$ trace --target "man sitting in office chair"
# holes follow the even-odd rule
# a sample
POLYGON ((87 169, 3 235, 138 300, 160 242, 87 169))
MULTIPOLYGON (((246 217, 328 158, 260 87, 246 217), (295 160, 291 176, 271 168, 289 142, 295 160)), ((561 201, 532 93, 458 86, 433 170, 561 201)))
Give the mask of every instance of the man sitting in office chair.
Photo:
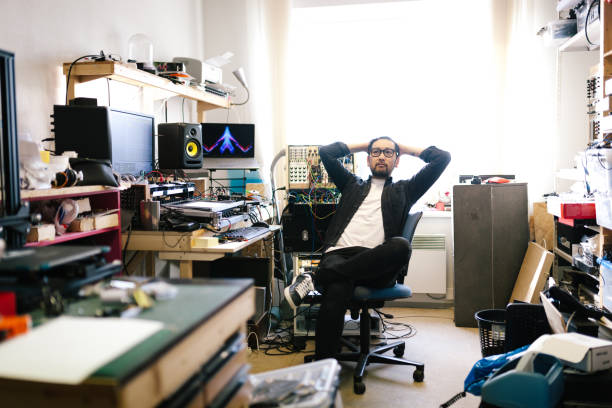
POLYGON ((400 235, 409 209, 437 180, 450 161, 450 154, 433 146, 423 149, 398 144, 388 137, 382 136, 365 143, 347 145, 340 141, 320 148, 319 155, 330 177, 342 194, 334 216, 326 232, 324 252, 317 272, 312 276, 308 273, 300 274, 290 286, 286 288, 284 294, 290 305, 295 309, 310 291, 314 289, 313 281, 323 294, 315 334, 315 359, 331 358, 339 351, 345 313, 356 285, 378 288, 390 287, 394 285, 403 266, 409 261, 411 253, 410 243, 400 235), (410 179, 393 183, 390 175, 397 165, 402 154, 417 156, 428 164, 410 179), (362 151, 368 152, 367 162, 373 175, 366 182, 345 169, 338 159, 352 153, 362 151))

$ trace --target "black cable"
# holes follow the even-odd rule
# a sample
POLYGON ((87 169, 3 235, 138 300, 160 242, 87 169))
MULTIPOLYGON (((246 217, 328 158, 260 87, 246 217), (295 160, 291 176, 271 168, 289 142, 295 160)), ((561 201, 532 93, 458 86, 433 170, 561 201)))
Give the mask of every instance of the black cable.
POLYGON ((102 56, 99 54, 95 54, 97 55, 86 55, 78 58, 71 63, 68 72, 66 82, 66 98, 65 105, 68 105, 68 94, 70 79, 72 69, 74 65, 74 64, 83 59, 88 58, 94 58, 102 56))
POLYGON ((127 265, 125 261, 126 254, 130 239, 132 230, 132 223, 130 220, 130 223, 128 227, 128 234, 122 255, 122 261, 125 273, 129 275, 127 268, 127 265))
MULTIPOLYGON (((599 0, 595 0, 590 3, 586 16, 584 29, 585 33, 585 36, 587 43, 593 46, 597 46, 600 44, 595 44, 590 41, 588 34, 588 27, 590 14, 594 4, 597 4, 599 7, 599 0)), ((599 20, 600 16, 598 16, 599 20)))
POLYGON ((168 99, 166 99, 165 102, 165 122, 168 123, 168 99))

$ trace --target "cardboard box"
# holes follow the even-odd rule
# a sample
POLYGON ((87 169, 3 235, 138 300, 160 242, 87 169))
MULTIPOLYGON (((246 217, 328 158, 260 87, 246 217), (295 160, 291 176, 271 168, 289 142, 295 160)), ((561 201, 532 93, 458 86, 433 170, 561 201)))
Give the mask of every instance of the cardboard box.
POLYGON ((76 202, 78 207, 78 213, 81 214, 89 212, 91 212, 91 208, 90 199, 87 197, 75 201, 76 202))
POLYGON ((552 250, 554 243, 554 216, 547 211, 546 202, 535 202, 533 205, 534 233, 535 242, 548 250, 552 250))
POLYGON ((612 342, 572 332, 568 333, 540 336, 529 348, 530 351, 536 351, 552 355, 560 359, 564 364, 586 372, 593 372, 612 368, 612 342))
POLYGON ((119 219, 117 213, 110 214, 106 214, 96 215, 93 217, 94 223, 94 229, 97 230, 101 229, 114 227, 119 225, 119 219))
POLYGON ((55 232, 56 232, 54 224, 40 224, 42 225, 32 226, 31 229, 26 238, 26 242, 38 242, 50 240, 54 240, 55 236, 55 232))
POLYGON ((94 219, 90 217, 81 217, 74 220, 70 225, 68 231, 71 232, 85 232, 90 231, 94 229, 94 219))
POLYGON ((537 243, 529 242, 527 250, 511 295, 510 302, 517 301, 532 303, 536 304, 540 302, 539 298, 539 294, 544 288, 547 276, 555 256, 537 243))

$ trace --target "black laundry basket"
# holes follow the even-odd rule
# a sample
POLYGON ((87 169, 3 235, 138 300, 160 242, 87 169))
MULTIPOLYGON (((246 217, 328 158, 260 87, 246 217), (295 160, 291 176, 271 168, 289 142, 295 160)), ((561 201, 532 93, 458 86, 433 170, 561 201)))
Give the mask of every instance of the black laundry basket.
POLYGON ((501 354, 505 352, 506 333, 506 309, 488 309, 476 312, 475 317, 478 323, 480 338, 482 356, 485 357, 498 354, 501 354))

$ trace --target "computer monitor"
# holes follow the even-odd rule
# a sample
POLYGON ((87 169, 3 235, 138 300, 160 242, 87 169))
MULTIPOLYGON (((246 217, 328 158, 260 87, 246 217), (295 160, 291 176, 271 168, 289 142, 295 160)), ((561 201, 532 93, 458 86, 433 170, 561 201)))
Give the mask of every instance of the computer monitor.
POLYGON ((131 112, 100 106, 74 106, 54 105, 54 114, 55 150, 58 155, 66 151, 76 151, 79 157, 110 160, 114 171, 120 174, 133 174, 148 173, 153 169, 154 151, 154 117, 146 114, 131 112))
POLYGON ((202 139, 204 161, 208 158, 254 158, 255 128, 254 124, 216 123, 202 123, 202 139))

